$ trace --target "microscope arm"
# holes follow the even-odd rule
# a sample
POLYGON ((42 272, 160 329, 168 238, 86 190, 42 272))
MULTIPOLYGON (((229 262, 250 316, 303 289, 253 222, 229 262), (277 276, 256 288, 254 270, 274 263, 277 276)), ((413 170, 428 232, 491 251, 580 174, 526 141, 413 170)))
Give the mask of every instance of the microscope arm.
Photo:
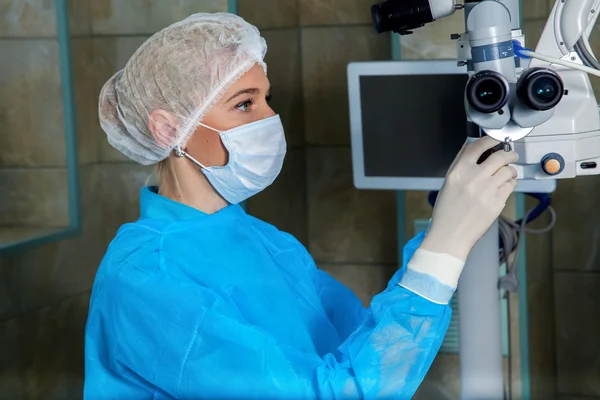
MULTIPOLYGON (((573 50, 577 42, 583 37, 587 40, 600 13, 600 0, 556 0, 551 14, 548 19, 546 29, 551 29, 548 33, 552 35, 553 40, 545 44, 542 48, 538 47, 538 51, 545 54, 556 57, 561 57, 570 54, 573 50)), ((452 15, 460 6, 457 7, 456 0, 429 0, 429 5, 433 19, 436 20, 452 15)), ((495 0, 506 5, 513 2, 510 0, 495 0)), ((476 1, 471 1, 471 3, 479 3, 476 1)))
POLYGON ((555 45, 560 51, 563 56, 569 54, 574 48, 576 43, 585 35, 586 40, 588 38, 594 25, 600 11, 600 0, 557 0, 554 6, 549 19, 553 22, 554 27, 555 45))

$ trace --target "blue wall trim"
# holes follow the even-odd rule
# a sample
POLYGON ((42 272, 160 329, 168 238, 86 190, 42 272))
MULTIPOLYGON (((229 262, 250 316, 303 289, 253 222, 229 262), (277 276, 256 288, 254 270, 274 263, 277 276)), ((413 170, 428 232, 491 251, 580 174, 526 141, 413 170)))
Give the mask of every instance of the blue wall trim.
POLYGON ((396 201, 397 223, 397 235, 398 257, 398 268, 401 268, 403 265, 403 249, 407 241, 406 238, 406 212, 405 191, 396 191, 396 201))
POLYGON ((77 125, 75 99, 73 84, 71 61, 71 40, 69 20, 68 0, 56 0, 56 11, 60 69, 66 149, 66 163, 68 187, 69 226, 63 229, 59 228, 54 232, 34 237, 18 242, 4 245, 0 244, 0 251, 3 255, 28 250, 47 243, 66 239, 81 234, 81 205, 79 185, 79 170, 77 136, 77 125))
POLYGON ((77 136, 77 130, 76 105, 73 84, 73 76, 71 62, 71 40, 69 18, 68 0, 57 0, 56 5, 61 79, 65 134, 66 148, 66 158, 69 198, 69 211, 70 229, 81 230, 81 210, 79 184, 79 170, 77 136))
POLYGON ((238 1, 236 0, 228 0, 228 12, 234 14, 238 14, 238 1))
POLYGON ((392 58, 392 60, 397 60, 401 59, 400 39, 400 35, 392 32, 391 37, 392 58))
MULTIPOLYGON (((526 250, 526 235, 522 236, 520 245, 518 277, 519 286, 518 287, 518 317, 521 370, 522 396, 522 400, 530 400, 531 396, 530 364, 528 319, 528 302, 527 279, 526 250)), ((519 193, 516 196, 517 219, 523 218, 526 212, 525 198, 524 194, 519 193)))

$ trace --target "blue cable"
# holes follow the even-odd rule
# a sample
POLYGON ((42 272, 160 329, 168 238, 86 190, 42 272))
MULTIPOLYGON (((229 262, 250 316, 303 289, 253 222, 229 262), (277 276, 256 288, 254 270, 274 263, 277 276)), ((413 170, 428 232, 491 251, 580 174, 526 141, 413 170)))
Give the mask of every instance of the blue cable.
POLYGON ((532 58, 523 54, 523 51, 533 51, 530 49, 526 48, 522 46, 520 42, 516 40, 512 40, 513 45, 513 49, 516 56, 523 59, 528 59, 532 58))
MULTIPOLYGON (((526 195, 534 198, 538 200, 539 204, 529 213, 527 218, 526 225, 538 218, 551 204, 551 198, 549 194, 545 193, 526 193, 526 195)), ((439 192, 433 191, 428 194, 428 201, 432 208, 435 204, 439 192)), ((519 225, 522 223, 522 219, 515 222, 519 225)))

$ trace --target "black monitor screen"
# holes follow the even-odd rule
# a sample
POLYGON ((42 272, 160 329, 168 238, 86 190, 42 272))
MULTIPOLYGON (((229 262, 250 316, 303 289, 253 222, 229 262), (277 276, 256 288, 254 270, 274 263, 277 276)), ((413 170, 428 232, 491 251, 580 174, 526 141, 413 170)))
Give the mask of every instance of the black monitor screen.
POLYGON ((366 177, 444 177, 454 158, 466 140, 466 117, 463 98, 468 77, 465 73, 436 75, 361 76, 360 82, 364 167, 366 177))

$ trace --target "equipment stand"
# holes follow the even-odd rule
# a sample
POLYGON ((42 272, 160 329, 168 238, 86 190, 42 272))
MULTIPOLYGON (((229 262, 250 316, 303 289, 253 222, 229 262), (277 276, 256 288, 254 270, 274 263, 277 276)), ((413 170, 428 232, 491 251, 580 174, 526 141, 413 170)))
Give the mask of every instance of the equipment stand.
POLYGON ((498 290, 499 268, 499 230, 497 220, 475 246, 470 254, 459 282, 458 299, 459 307, 461 395, 461 400, 503 400, 504 394, 500 295, 498 290))

